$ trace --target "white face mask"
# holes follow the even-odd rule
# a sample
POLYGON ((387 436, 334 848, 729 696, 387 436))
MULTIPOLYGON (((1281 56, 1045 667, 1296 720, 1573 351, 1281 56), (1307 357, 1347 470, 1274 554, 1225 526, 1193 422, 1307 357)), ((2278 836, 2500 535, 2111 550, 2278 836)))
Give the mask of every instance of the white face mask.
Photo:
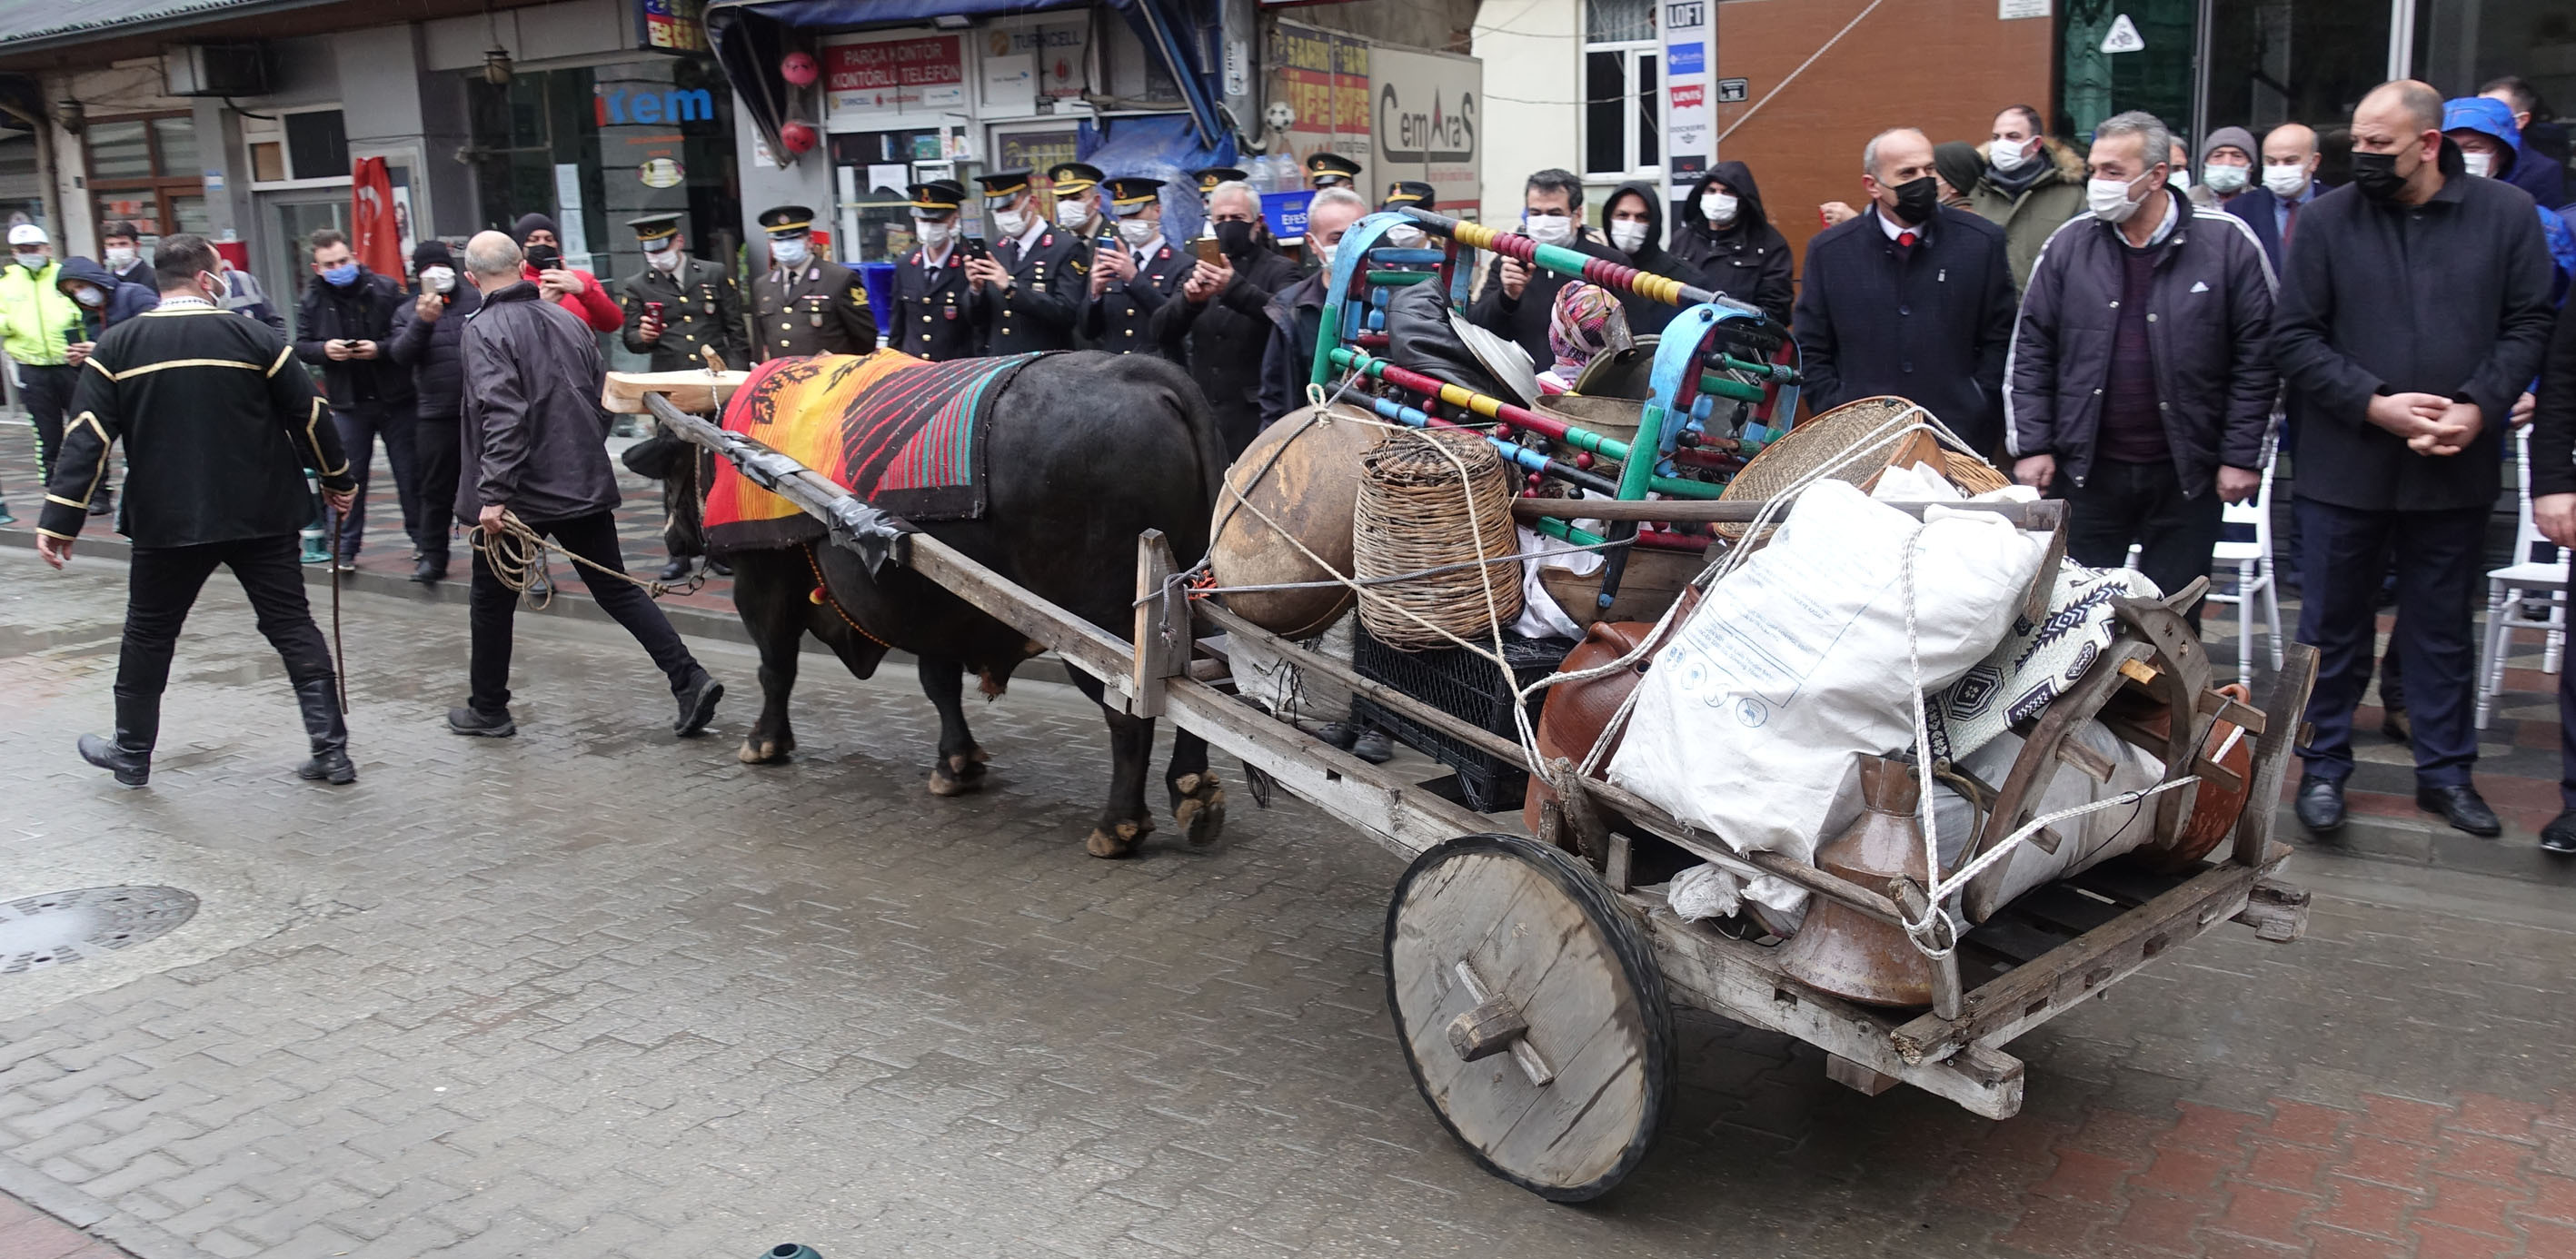
POLYGON ((107 295, 100 289, 90 286, 74 286, 72 293, 75 300, 81 305, 95 308, 104 305, 107 295))
POLYGON ((19 264, 31 270, 41 270, 49 263, 49 255, 40 251, 15 251, 13 255, 14 260, 19 264))
POLYGON ((1117 231, 1121 239, 1131 246, 1141 247, 1154 238, 1159 230, 1158 223, 1140 217, 1119 220, 1117 231))
POLYGON ((104 260, 112 269, 120 271, 135 262, 138 255, 134 247, 107 247, 104 252, 104 260))
POLYGON ((771 257, 778 266, 792 268, 802 264, 810 257, 808 243, 803 237, 772 240, 770 247, 771 257))
POLYGON ((2262 177, 2264 186, 2277 197, 2287 199, 2298 197, 2308 189, 2310 181, 2304 162, 2286 165, 2266 164, 2262 177))
POLYGON ((2132 196, 2130 192, 2132 181, 2114 179, 2094 178, 2087 182, 2087 204, 2092 213, 2103 222, 2113 224, 2123 223, 2133 216, 2145 199, 2144 194, 2132 196))
POLYGON ((1016 238, 1024 234, 1028 227, 1028 215, 1022 210, 1012 209, 992 212, 996 228, 1003 236, 1016 238))
POLYGON ((1058 201, 1055 210, 1055 220, 1057 225, 1068 229, 1077 229, 1087 222, 1090 212, 1088 205, 1080 199, 1058 201))
POLYGON ((1997 171, 2009 174, 2019 169, 2031 159, 2031 141, 2011 141, 1998 138, 1991 142, 1989 150, 1989 161, 1997 171))
POLYGON ((1740 200, 1735 196, 1724 192, 1710 191, 1700 196, 1699 205, 1705 219, 1714 226, 1730 226, 1739 214, 1740 200))
POLYGON ((2212 163, 2204 166, 2203 184, 2215 193, 2229 196, 2247 187, 2249 171, 2246 167, 2212 163))
POLYGON ((418 276, 424 291, 435 294, 446 294, 454 289, 455 273, 452 268, 436 266, 422 268, 418 276))
POLYGON ((1385 238, 1388 245, 1395 248, 1413 249, 1423 247, 1427 242, 1427 235, 1421 228, 1408 224, 1398 224, 1390 227, 1385 238))
POLYGON ((2468 153, 2464 152, 2462 156, 2468 174, 2475 177, 2489 177, 2493 171, 2494 155, 2485 153, 2468 153))
POLYGON ((916 220, 916 233, 923 246, 934 251, 946 248, 954 238, 956 229, 954 222, 940 221, 916 220))
POLYGON ((1536 242, 1560 246, 1573 237, 1572 219, 1569 215, 1554 213, 1527 213, 1524 220, 1528 235, 1536 242))
POLYGON ((1609 225, 1608 232, 1613 244, 1622 251, 1634 254, 1646 241, 1649 224, 1633 221, 1615 221, 1609 225))
POLYGON ((674 245, 656 252, 648 252, 645 257, 649 267, 657 271, 669 273, 677 270, 682 259, 682 251, 674 245))
POLYGON ((1318 261, 1322 269, 1329 272, 1333 264, 1338 245, 1338 239, 1334 242, 1318 244, 1315 248, 1318 261))

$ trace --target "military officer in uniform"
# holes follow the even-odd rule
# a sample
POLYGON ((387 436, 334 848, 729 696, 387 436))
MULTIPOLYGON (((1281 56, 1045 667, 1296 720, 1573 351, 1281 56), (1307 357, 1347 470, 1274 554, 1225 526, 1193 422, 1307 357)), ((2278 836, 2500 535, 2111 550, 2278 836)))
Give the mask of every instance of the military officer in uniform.
POLYGON ((1211 167, 1193 171, 1203 206, 1219 184, 1230 182, 1247 182, 1250 177, 1248 173, 1238 168, 1226 167, 1211 167))
POLYGON ((847 267, 811 255, 809 236, 814 212, 807 206, 785 205, 762 212, 758 221, 769 237, 770 269, 753 281, 753 357, 760 359, 828 353, 864 355, 876 350, 879 335, 861 278, 847 267))
POLYGON ((967 193, 957 181, 943 179, 910 185, 911 211, 919 247, 896 261, 893 284, 894 327, 889 331, 892 348, 939 362, 980 354, 982 296, 971 286, 966 273, 966 246, 960 230, 960 211, 967 193))
MULTIPOLYGON (((1436 208, 1436 189, 1426 181, 1398 180, 1390 184, 1387 195, 1377 208, 1382 212, 1397 211, 1409 207, 1430 211, 1436 208)), ((1408 222, 1391 227, 1385 239, 1387 244, 1396 248, 1415 249, 1431 246, 1428 235, 1423 229, 1408 222)), ((1404 270, 1432 270, 1426 265, 1395 267, 1404 270)))
POLYGON ((1311 189, 1318 191, 1333 187, 1354 187, 1361 168, 1351 159, 1330 151, 1319 151, 1308 158, 1305 163, 1311 189))
POLYGON ((1088 270, 1089 245, 1074 236, 1054 228, 1037 214, 1029 170, 978 176, 997 235, 985 256, 968 258, 965 268, 971 283, 986 295, 986 352, 995 355, 1075 348, 1088 270))
POLYGON ((1099 349, 1120 354, 1154 350, 1155 346, 1147 327, 1155 311, 1180 288, 1195 267, 1195 256, 1175 246, 1162 235, 1161 180, 1123 176, 1104 185, 1116 223, 1117 246, 1102 245, 1090 279, 1090 299, 1086 306, 1083 335, 1099 349))
MULTIPOLYGON (((681 212, 648 214, 628 221, 645 255, 646 268, 620 282, 624 345, 631 352, 648 356, 650 370, 660 372, 703 368, 702 348, 712 349, 730 370, 748 367, 738 288, 729 267, 689 257, 681 228, 681 212)), ((703 496, 713 477, 713 455, 664 435, 661 441, 673 444, 663 452, 674 473, 661 478, 666 512, 663 534, 670 560, 661 572, 661 580, 672 583, 686 577, 694 560, 705 555, 701 525, 703 496)))

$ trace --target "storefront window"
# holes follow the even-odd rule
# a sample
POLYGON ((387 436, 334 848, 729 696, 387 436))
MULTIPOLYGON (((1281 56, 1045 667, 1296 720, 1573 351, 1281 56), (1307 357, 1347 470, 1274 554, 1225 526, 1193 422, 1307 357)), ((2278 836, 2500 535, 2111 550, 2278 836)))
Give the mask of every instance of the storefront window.
POLYGON ((2101 121, 2117 113, 2140 109, 2161 118, 2188 142, 2190 137, 2197 0, 2067 0, 2064 7, 2061 119, 2079 136, 2089 134, 2101 121))
POLYGON ((891 262, 916 245, 910 214, 909 184, 928 177, 946 177, 945 129, 919 129, 839 134, 830 143, 840 210, 834 256, 847 263, 891 262))
POLYGON ((177 231, 203 231, 206 225, 202 180, 190 114, 175 112, 90 122, 83 135, 94 207, 102 230, 110 222, 132 222, 138 231, 147 257, 160 236, 177 231))
POLYGON ((2298 121, 2325 131, 2348 124, 2351 110, 2369 89, 2386 79, 2389 56, 2389 6, 2341 3, 2330 0, 2211 0, 2206 128, 2238 124, 2259 133, 2283 122, 2298 121))

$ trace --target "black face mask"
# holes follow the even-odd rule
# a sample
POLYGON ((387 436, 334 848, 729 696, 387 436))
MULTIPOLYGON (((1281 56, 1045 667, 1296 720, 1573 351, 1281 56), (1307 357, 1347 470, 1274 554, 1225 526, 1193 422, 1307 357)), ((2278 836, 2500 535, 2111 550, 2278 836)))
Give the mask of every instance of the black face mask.
POLYGON ((559 268, 561 261, 561 251, 553 245, 529 245, 524 252, 526 261, 540 271, 559 268))
POLYGON ((1931 218, 1938 206, 1938 191, 1935 179, 1931 176, 1923 176, 1896 186, 1893 190, 1896 201, 1895 214, 1903 223, 1920 226, 1931 218))
POLYGON ((1219 221, 1213 225, 1213 231, 1222 251, 1229 260, 1239 261, 1252 251, 1254 238, 1253 223, 1237 221, 1219 221))
POLYGON ((2368 153, 2356 152, 2351 155, 2353 166, 2353 182, 2365 196, 2377 202, 2388 202, 2396 198, 2405 187, 2409 177, 2398 174, 2395 168, 2396 155, 2392 153, 2368 153))

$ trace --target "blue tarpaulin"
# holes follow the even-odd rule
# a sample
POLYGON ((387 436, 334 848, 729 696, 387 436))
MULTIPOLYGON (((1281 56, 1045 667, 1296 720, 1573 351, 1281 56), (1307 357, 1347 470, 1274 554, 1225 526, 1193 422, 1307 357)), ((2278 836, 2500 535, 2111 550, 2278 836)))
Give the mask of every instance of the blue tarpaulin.
POLYGON ((1178 243, 1198 236, 1204 216, 1193 172, 1207 167, 1233 165, 1237 149, 1230 135, 1213 149, 1200 144, 1196 128, 1186 115, 1127 117, 1082 124, 1077 137, 1077 155, 1112 177, 1133 176, 1161 179, 1165 238, 1178 243))

